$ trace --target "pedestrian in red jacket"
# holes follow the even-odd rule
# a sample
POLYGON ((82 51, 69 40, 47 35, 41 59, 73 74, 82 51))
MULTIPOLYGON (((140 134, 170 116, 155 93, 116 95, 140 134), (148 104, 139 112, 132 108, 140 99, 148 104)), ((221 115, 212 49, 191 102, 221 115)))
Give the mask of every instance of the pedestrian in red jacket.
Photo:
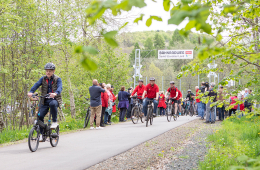
MULTIPOLYGON (((102 92, 101 94, 102 108, 101 116, 100 125, 101 127, 105 127, 104 122, 104 117, 105 111, 108 106, 108 101, 109 103, 108 98, 109 98, 107 93, 106 92, 102 92)), ((100 85, 103 89, 105 87, 105 83, 101 84, 100 82, 100 85)))
POLYGON ((163 116, 166 114, 165 113, 166 106, 164 93, 162 90, 159 96, 159 101, 158 108, 160 108, 160 116, 164 115, 163 116))

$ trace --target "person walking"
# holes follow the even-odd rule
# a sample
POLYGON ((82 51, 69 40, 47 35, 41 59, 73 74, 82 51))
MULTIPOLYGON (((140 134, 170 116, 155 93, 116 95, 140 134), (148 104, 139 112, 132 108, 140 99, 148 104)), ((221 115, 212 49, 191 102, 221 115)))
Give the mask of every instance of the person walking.
POLYGON ((213 82, 209 88, 209 92, 208 95, 209 99, 208 103, 206 105, 206 122, 203 123, 213 123, 211 124, 215 123, 216 116, 215 115, 215 110, 216 106, 212 106, 212 108, 210 105, 215 102, 216 102, 217 93, 215 92, 213 88, 214 88, 215 84, 213 82))
POLYGON ((222 84, 221 86, 220 84, 218 92, 217 101, 218 101, 222 102, 222 106, 218 107, 217 108, 219 115, 219 121, 223 121, 224 119, 224 114, 225 110, 224 101, 225 101, 224 96, 226 96, 226 92, 225 94, 224 91, 222 84))
MULTIPOLYGON (((101 116, 100 125, 101 127, 105 127, 104 123, 104 119, 105 111, 108 106, 109 101, 108 96, 109 95, 105 92, 102 92, 101 94, 102 108, 101 116)), ((106 85, 104 84, 106 83, 101 84, 103 83, 100 83, 101 88, 104 89, 106 85)))
POLYGON ((113 96, 110 91, 111 89, 111 85, 109 84, 106 85, 107 90, 106 91, 108 95, 109 103, 109 104, 106 110, 105 111, 104 120, 104 124, 107 125, 111 125, 111 117, 110 117, 112 113, 112 108, 113 110, 112 106, 113 100, 113 96))
POLYGON ((166 106, 164 93, 165 92, 161 91, 159 97, 159 102, 158 107, 160 110, 160 116, 165 116, 165 112, 166 106))
POLYGON ((117 99, 117 95, 115 96, 113 92, 114 90, 114 88, 111 84, 111 87, 110 92, 113 98, 112 103, 112 110, 111 115, 108 115, 108 122, 111 123, 111 117, 113 113, 116 113, 116 107, 115 100, 117 99))
POLYGON ((229 116, 232 116, 230 115, 235 114, 236 110, 237 112, 238 104, 236 106, 236 100, 238 100, 237 95, 233 93, 233 94, 230 98, 230 106, 232 106, 230 110, 229 111, 229 116))
POLYGON ((120 113, 119 122, 124 122, 127 120, 124 120, 125 114, 127 110, 127 109, 129 106, 129 102, 128 98, 130 95, 131 94, 125 91, 125 87, 123 86, 122 85, 120 92, 118 94, 118 98, 119 102, 118 105, 118 109, 120 109, 120 113))
POLYGON ((101 94, 102 92, 106 92, 106 90, 101 88, 102 87, 98 86, 98 82, 95 78, 93 81, 93 86, 89 87, 90 99, 91 116, 90 119, 90 128, 91 130, 96 129, 93 127, 94 119, 95 114, 96 116, 96 128, 97 130, 102 129, 104 128, 100 127, 100 122, 102 107, 101 98, 101 94))
MULTIPOLYGON (((196 117, 202 117, 202 116, 201 112, 202 108, 201 102, 199 98, 195 99, 196 101, 197 106, 197 110, 198 116, 196 117)), ((196 93, 196 97, 199 96, 199 88, 197 85, 195 88, 196 93)))

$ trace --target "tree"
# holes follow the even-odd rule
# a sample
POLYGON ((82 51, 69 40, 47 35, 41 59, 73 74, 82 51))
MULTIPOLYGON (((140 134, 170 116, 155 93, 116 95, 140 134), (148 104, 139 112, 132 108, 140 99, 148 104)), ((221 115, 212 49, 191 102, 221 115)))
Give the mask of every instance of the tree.
POLYGON ((181 36, 178 29, 176 29, 173 34, 172 37, 171 41, 170 42, 170 46, 174 46, 175 43, 184 43, 184 39, 182 35, 181 36))
POLYGON ((145 40, 144 45, 145 48, 143 49, 147 51, 143 51, 142 56, 145 57, 150 57, 154 56, 155 53, 153 43, 151 38, 149 37, 145 40))
POLYGON ((154 39, 154 47, 157 49, 164 49, 165 47, 165 42, 162 36, 158 33, 156 33, 154 39))

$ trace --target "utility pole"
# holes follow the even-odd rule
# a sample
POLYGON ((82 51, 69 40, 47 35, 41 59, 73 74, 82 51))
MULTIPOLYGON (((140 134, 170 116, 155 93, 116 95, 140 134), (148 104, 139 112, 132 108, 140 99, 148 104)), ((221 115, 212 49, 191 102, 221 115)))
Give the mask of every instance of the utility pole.
POLYGON ((142 66, 140 60, 141 56, 140 55, 141 52, 140 49, 136 49, 135 52, 135 65, 133 65, 134 69, 134 76, 133 74, 134 82, 134 87, 135 87, 137 83, 136 82, 136 77, 142 78, 142 75, 140 74, 140 70, 142 66))

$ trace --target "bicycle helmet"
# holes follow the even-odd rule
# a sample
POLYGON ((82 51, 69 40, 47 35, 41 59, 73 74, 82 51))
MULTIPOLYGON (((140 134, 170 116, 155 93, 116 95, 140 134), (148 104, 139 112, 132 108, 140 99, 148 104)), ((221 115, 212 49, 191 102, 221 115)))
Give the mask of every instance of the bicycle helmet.
POLYGON ((191 92, 190 88, 188 91, 189 92, 191 92))
POLYGON ((143 82, 143 80, 141 79, 139 79, 138 82, 143 82))
POLYGON ((175 82, 173 81, 171 81, 170 84, 175 84, 175 82))
POLYGON ((152 77, 151 76, 150 81, 155 81, 155 79, 156 78, 152 77))
POLYGON ((44 68, 46 70, 55 70, 55 65, 52 63, 47 63, 44 68))

